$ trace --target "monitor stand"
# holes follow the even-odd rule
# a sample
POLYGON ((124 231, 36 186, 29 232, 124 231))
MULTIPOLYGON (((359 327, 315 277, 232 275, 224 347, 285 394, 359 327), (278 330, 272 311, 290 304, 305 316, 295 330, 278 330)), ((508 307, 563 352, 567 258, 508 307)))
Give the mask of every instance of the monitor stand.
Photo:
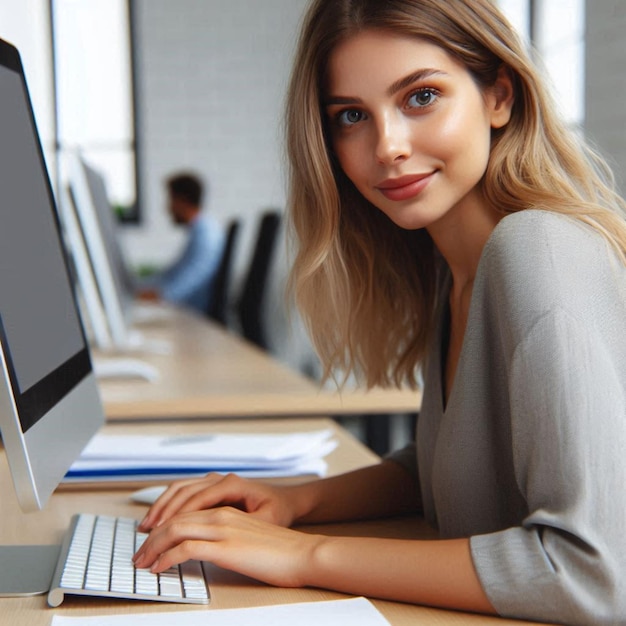
POLYGON ((0 545, 0 597, 21 596, 29 596, 48 593, 56 565, 60 549, 60 545, 0 545))

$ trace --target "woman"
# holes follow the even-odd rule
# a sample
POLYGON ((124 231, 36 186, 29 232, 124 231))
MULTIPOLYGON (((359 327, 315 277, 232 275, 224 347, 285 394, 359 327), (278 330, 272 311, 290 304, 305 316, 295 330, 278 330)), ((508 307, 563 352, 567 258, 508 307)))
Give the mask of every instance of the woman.
POLYGON ((420 365, 426 378, 416 446, 390 456, 379 465, 336 478, 280 489, 221 475, 174 484, 152 508, 141 525, 152 534, 136 556, 136 565, 158 571, 189 558, 201 558, 279 586, 305 585, 416 603, 571 624, 626 623, 626 554, 624 502, 626 431, 626 230, 622 204, 601 161, 560 122, 538 74, 509 25, 489 0, 314 0, 305 19, 289 91, 287 117, 292 223, 298 249, 291 281, 327 373, 340 369, 362 375, 368 385, 415 382, 420 365), (440 531, 441 541, 321 537, 287 529, 295 523, 368 518, 420 511, 440 531))

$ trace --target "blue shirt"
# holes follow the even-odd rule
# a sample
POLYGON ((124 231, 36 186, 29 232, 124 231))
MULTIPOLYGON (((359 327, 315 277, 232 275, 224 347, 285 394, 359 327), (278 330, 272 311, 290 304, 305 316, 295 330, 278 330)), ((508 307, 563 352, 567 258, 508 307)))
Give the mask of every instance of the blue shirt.
POLYGON ((158 289, 163 300, 189 307, 206 312, 212 296, 212 284, 221 260, 225 241, 225 235, 222 227, 211 215, 200 214, 189 225, 189 233, 186 245, 178 259, 169 267, 155 277, 154 286, 158 289))

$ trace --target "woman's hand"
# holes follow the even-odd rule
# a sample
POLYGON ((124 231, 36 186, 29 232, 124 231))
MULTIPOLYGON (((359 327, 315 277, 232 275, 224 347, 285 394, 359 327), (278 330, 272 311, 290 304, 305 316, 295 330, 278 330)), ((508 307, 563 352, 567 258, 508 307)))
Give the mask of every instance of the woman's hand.
POLYGON ((189 559, 203 560, 272 585, 283 587, 319 587, 350 594, 487 613, 495 612, 482 588, 473 564, 468 538, 426 541, 364 537, 337 537, 311 534, 277 526, 233 507, 222 507, 177 515, 152 530, 133 559, 137 568, 149 568, 154 573, 160 573, 189 559))
POLYGON ((233 474, 209 474, 204 478, 174 481, 152 506, 139 526, 139 530, 147 532, 162 524, 176 515, 225 506, 232 506, 265 521, 280 526, 289 526, 294 520, 294 510, 286 489, 272 486, 259 482, 244 479, 233 474))
POLYGON ((170 518, 151 531, 148 537, 133 559, 138 568, 149 568, 156 574, 189 559, 205 560, 219 566, 276 586, 289 587, 306 585, 305 575, 317 543, 323 538, 277 526, 252 515, 231 507, 221 507, 214 509, 180 514, 170 518))

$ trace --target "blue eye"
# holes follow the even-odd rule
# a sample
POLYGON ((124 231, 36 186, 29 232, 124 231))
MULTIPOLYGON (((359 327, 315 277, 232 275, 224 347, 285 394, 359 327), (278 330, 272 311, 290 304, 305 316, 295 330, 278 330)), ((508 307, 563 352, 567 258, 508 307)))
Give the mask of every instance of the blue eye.
POLYGON ((337 116, 337 122, 340 126, 344 126, 348 127, 353 125, 364 119, 365 115, 362 111, 357 110, 353 109, 349 109, 340 112, 337 116))
POLYGON ((438 97, 438 93, 433 89, 429 88, 425 88, 417 91, 410 95, 407 104, 409 107, 416 108, 424 108, 433 104, 438 97))

